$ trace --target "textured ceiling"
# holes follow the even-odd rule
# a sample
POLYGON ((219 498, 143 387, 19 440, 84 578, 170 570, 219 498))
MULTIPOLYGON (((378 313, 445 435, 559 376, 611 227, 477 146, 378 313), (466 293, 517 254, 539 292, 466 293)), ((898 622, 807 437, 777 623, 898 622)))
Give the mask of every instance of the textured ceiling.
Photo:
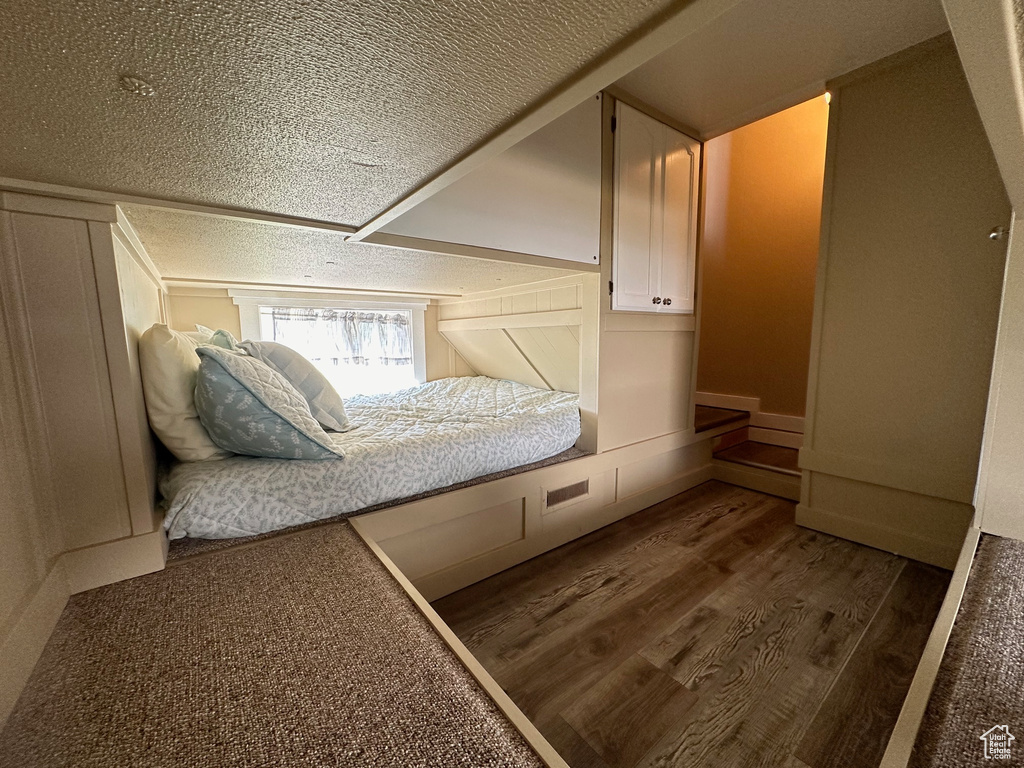
POLYGON ((206 216, 137 206, 123 209, 160 273, 168 278, 310 286, 436 294, 462 294, 570 275, 573 271, 404 250, 361 243, 345 243, 342 234, 320 230, 206 216))
POLYGON ((104 0, 2 0, 0 12, 0 176, 172 200, 258 210, 355 225, 362 224, 504 124, 597 56, 673 4, 673 0, 353 0, 343 3, 302 0, 153 0, 141 3, 104 0), (146 82, 119 86, 124 75, 146 82))
POLYGON ((744 0, 707 26, 619 80, 617 85, 705 135, 727 130, 779 110, 814 94, 805 91, 822 85, 825 81, 947 31, 948 27, 940 0, 744 0))

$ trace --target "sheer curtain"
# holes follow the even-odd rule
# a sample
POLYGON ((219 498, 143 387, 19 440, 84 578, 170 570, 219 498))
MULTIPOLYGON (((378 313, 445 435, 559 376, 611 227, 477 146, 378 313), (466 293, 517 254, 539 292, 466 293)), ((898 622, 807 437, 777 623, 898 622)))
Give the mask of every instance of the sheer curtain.
POLYGON ((377 394, 416 385, 413 365, 411 312, 405 311, 386 311, 277 307, 260 307, 261 334, 263 339, 279 342, 295 349, 314 363, 329 379, 343 397, 359 394, 377 394))

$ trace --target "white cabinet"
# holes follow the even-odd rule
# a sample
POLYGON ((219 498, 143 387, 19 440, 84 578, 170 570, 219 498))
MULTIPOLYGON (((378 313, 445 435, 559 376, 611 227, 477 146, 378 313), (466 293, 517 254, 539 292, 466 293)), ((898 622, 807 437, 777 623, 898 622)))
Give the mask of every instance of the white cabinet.
POLYGON ((690 313, 694 311, 694 287, 698 189, 701 145, 698 141, 622 103, 617 101, 615 137, 614 242, 612 270, 612 309, 666 313, 690 313))

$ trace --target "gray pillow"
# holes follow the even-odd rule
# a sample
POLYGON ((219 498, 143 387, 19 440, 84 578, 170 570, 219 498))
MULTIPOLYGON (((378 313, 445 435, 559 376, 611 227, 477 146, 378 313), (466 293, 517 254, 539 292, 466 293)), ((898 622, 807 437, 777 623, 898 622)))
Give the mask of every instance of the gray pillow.
POLYGON ((195 403, 200 420, 214 442, 222 448, 239 454, 263 457, 298 459, 331 459, 345 456, 311 415, 302 395, 279 373, 257 359, 228 351, 218 347, 204 345, 195 349, 201 359, 195 393, 195 403))
POLYGON ((307 359, 291 348, 280 343, 264 341, 245 341, 238 346, 280 373, 305 397, 312 415, 325 429, 340 432, 348 431, 352 426, 346 414, 343 400, 325 376, 307 359))

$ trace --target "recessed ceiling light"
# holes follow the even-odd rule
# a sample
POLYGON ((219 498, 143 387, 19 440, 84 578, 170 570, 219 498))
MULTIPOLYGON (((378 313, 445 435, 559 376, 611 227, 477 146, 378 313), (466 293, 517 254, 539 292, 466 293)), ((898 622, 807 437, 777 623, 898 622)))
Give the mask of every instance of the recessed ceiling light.
POLYGON ((128 74, 125 74, 120 77, 119 84, 122 89, 137 96, 148 97, 155 95, 155 88, 148 82, 142 79, 128 74))

